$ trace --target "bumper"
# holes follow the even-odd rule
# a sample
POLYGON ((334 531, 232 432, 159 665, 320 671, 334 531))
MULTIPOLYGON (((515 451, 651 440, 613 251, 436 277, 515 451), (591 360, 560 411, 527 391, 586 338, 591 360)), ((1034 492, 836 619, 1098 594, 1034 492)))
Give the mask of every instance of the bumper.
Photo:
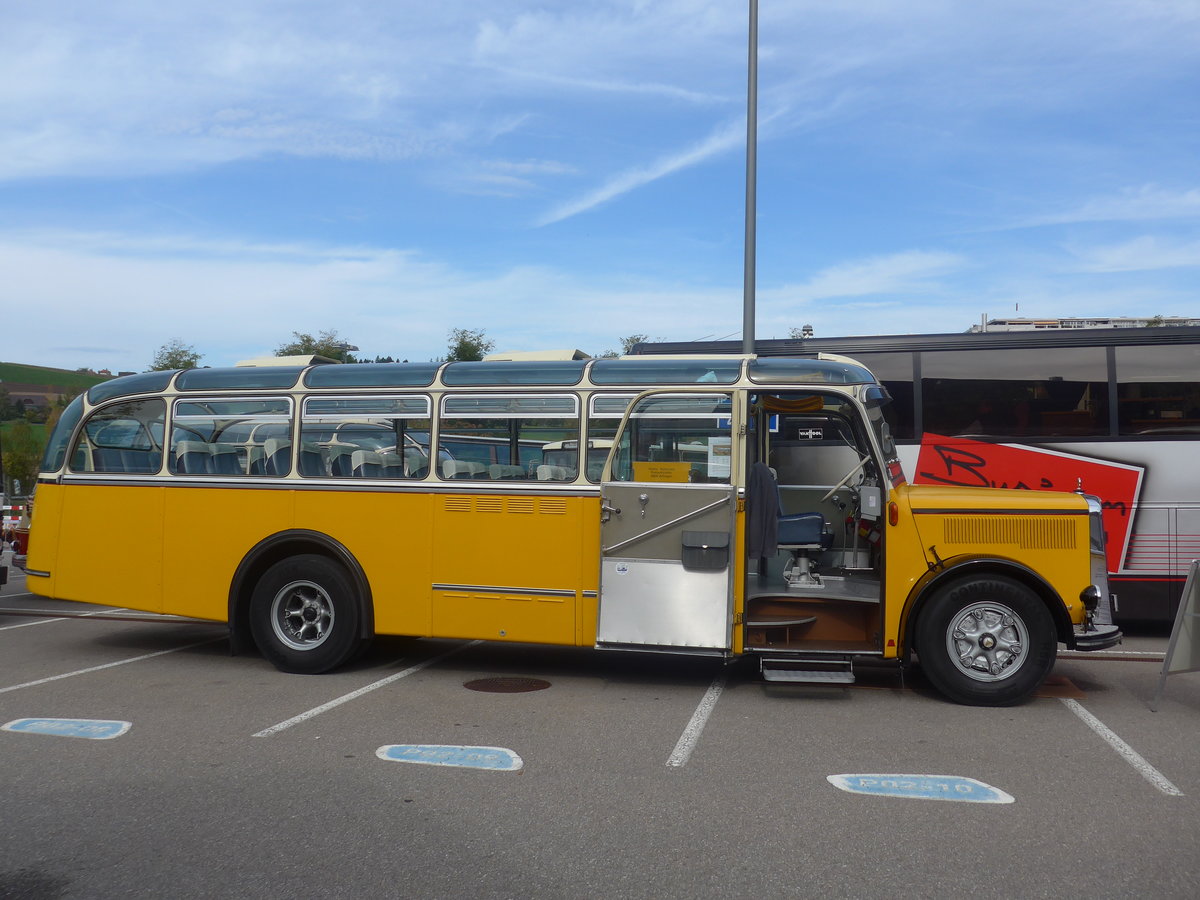
POLYGON ((1096 651, 1108 649, 1121 643, 1123 638, 1122 632, 1118 626, 1105 624, 1087 626, 1078 626, 1074 632, 1074 649, 1078 651, 1096 651))

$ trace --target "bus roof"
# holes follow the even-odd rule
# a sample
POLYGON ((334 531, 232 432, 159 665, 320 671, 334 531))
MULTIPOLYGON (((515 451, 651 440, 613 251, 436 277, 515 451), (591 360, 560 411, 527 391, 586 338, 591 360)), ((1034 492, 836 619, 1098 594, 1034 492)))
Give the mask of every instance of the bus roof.
POLYGON ((831 354, 810 354, 805 358, 769 359, 731 354, 718 356, 628 356, 618 359, 556 360, 484 360, 476 362, 364 362, 346 365, 280 366, 239 366, 164 372, 144 372, 96 385, 88 393, 88 401, 93 404, 113 398, 166 390, 174 378, 175 391, 185 392, 288 390, 296 388, 333 389, 495 388, 510 386, 553 388, 621 388, 636 390, 665 386, 738 384, 745 378, 756 384, 875 384, 875 377, 856 361, 831 354))
POLYGON ((145 373, 114 379, 92 388, 87 395, 90 403, 136 394, 164 391, 174 378, 174 388, 182 393, 233 391, 287 390, 298 387, 313 389, 404 389, 442 387, 617 387, 636 390, 661 386, 732 385, 747 379, 756 384, 813 385, 874 384, 875 376, 854 360, 832 354, 809 354, 802 358, 766 358, 730 354, 718 356, 641 356, 601 359, 489 360, 470 362, 386 363, 248 366, 145 373))
MULTIPOLYGON (((871 335, 761 340, 755 341, 755 352, 761 357, 794 356, 830 353, 866 353, 926 350, 1022 349, 1141 345, 1200 344, 1200 326, 1165 326, 1133 328, 1086 328, 1058 330, 871 335)), ((633 355, 721 354, 733 351, 741 345, 735 341, 701 341, 697 342, 648 342, 637 344, 632 350, 633 355)))

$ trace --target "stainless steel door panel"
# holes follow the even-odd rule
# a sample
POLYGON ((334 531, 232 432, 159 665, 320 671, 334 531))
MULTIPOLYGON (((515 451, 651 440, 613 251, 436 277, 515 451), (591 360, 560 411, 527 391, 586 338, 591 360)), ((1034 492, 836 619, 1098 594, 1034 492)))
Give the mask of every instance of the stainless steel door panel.
POLYGON ((608 643, 722 649, 729 647, 729 589, 730 569, 713 572, 687 571, 679 560, 605 559, 602 564, 603 601, 600 608, 598 643, 608 643))
POLYGON ((734 487, 711 485, 605 483, 603 487, 604 504, 611 511, 601 527, 602 557, 597 645, 647 645, 708 650, 731 648, 731 638, 734 513, 734 487), (708 570, 686 569, 682 561, 685 532, 705 532, 729 535, 730 556, 724 568, 708 570))

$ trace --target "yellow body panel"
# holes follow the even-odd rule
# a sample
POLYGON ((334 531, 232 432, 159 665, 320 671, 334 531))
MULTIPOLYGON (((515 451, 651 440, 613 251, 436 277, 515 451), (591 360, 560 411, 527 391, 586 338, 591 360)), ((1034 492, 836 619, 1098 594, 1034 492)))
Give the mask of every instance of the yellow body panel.
POLYGON ((30 577, 27 582, 32 593, 63 599, 156 612, 163 612, 162 552, 164 519, 163 508, 165 487, 150 487, 40 484, 37 491, 28 565, 31 570, 50 572, 50 577, 30 577))
POLYGON ((883 654, 885 658, 895 658, 903 652, 901 635, 904 619, 907 613, 906 602, 921 579, 929 573, 925 554, 909 502, 909 485, 905 484, 891 491, 890 500, 898 506, 897 525, 887 525, 885 541, 884 617, 883 654))
POLYGON ((1075 494, 980 488, 902 485, 891 492, 890 499, 898 505, 898 524, 887 527, 884 656, 897 656, 904 622, 917 596, 914 592, 934 575, 975 559, 1000 560, 1033 572, 1062 598, 1071 622, 1079 625, 1086 614, 1078 594, 1091 583, 1088 548, 1089 532, 1086 500, 1075 494))
POLYGON ((51 576, 29 579, 32 591, 47 596, 220 621, 227 619, 230 588, 237 568, 258 542, 281 532, 300 529, 327 535, 345 547, 366 573, 374 602, 375 630, 381 634, 477 638, 591 646, 595 640, 599 562, 599 499, 591 496, 480 495, 413 492, 315 491, 179 486, 147 487, 43 484, 40 488, 29 566, 51 576), (111 523, 104 532, 92 534, 84 530, 97 520, 111 523), (116 554, 132 561, 116 573, 116 554))
MULTIPOLYGON (((594 543, 589 553, 580 538, 588 531, 583 522, 599 520, 598 501, 573 496, 439 494, 432 497, 432 567, 426 590, 432 592, 431 633, 435 635, 544 643, 575 644, 582 638, 580 622, 584 590, 595 591, 599 553, 594 543)), ((594 642, 594 632, 585 638, 587 643, 594 642)))
POLYGON ((430 563, 433 535, 430 525, 432 506, 437 497, 427 493, 356 492, 352 491, 296 491, 294 527, 329 535, 343 545, 362 567, 368 579, 374 603, 375 631, 381 634, 424 636, 431 634, 429 594, 430 590, 430 563))
POLYGON ((43 523, 40 529, 32 528, 27 551, 27 565, 32 571, 51 574, 29 577, 27 584, 32 593, 46 596, 54 596, 54 575, 60 542, 58 536, 61 528, 62 508, 67 493, 62 486, 52 484, 39 484, 36 491, 36 522, 43 523), (33 539, 39 532, 43 536, 39 542, 33 539))
POLYGON ((166 538, 163 542, 162 565, 165 574, 163 611, 177 615, 222 621, 227 618, 230 586, 236 569, 247 552, 265 537, 293 526, 293 491, 215 488, 165 488, 164 517, 166 538))
MULTIPOLYGON (((85 485, 40 484, 29 558, 29 569, 51 573, 28 580, 32 592, 58 598, 224 621, 235 571, 256 543, 281 532, 298 528, 327 535, 345 547, 366 573, 373 597, 376 633, 592 646, 597 638, 600 500, 592 495, 498 494, 85 485), (136 562, 116 570, 117 556, 136 562), (104 532, 94 532, 96 521, 108 522, 104 532)), ((904 622, 923 585, 939 572, 975 558, 1001 559, 1037 572, 1064 600, 1072 622, 1083 621, 1079 591, 1089 583, 1087 515, 1054 515, 1087 509, 1084 500, 1076 495, 902 485, 888 494, 897 507, 897 524, 887 526, 882 651, 887 659, 901 654, 904 622)), ((740 552, 734 558, 735 622, 744 609, 745 562, 740 552)), ((744 544, 744 511, 738 510, 736 547, 744 544)), ((732 650, 743 651, 742 628, 733 628, 732 650)))
POLYGON ((600 568, 600 499, 595 496, 578 497, 579 509, 578 538, 581 558, 579 589, 578 612, 576 619, 577 629, 575 643, 580 646, 593 646, 596 640, 599 614, 599 599, 598 595, 600 568))
MULTIPOLYGON (((733 623, 742 623, 745 615, 746 595, 745 587, 748 563, 746 541, 746 505, 744 499, 739 499, 736 506, 734 528, 736 553, 732 561, 734 568, 732 608, 733 623)), ((736 624, 732 633, 731 650, 735 655, 742 655, 745 647, 745 630, 736 624)))

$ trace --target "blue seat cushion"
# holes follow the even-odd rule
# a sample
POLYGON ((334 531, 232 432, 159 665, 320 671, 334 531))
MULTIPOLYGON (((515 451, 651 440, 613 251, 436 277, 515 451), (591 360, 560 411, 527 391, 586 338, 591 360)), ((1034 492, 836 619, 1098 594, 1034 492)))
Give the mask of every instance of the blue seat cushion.
POLYGON ((813 512, 781 516, 778 521, 778 545, 819 545, 824 543, 823 538, 824 519, 821 513, 813 512))

